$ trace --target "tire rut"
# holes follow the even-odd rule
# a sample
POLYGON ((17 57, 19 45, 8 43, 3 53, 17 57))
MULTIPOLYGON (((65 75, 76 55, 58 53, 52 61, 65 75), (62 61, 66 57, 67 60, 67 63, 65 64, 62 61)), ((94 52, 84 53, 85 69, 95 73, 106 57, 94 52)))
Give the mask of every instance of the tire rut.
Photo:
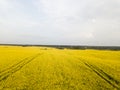
POLYGON ((118 90, 120 90, 120 82, 105 72, 101 69, 94 65, 91 65, 90 63, 83 61, 82 62, 94 72, 108 83, 118 90))
POLYGON ((43 53, 40 53, 33 56, 29 57, 28 57, 15 64, 10 67, 5 69, 0 72, 0 81, 2 81, 8 78, 9 76, 18 71, 24 66, 29 63, 43 53))
MULTIPOLYGON (((104 71, 98 67, 87 62, 86 61, 86 60, 80 57, 73 56, 73 57, 78 59, 79 60, 84 64, 86 65, 84 66, 86 66, 92 70, 94 72, 100 77, 108 83, 115 88, 115 89, 120 90, 120 81, 117 80, 108 74, 104 71)), ((71 56, 72 54, 67 52, 67 54, 71 56)))

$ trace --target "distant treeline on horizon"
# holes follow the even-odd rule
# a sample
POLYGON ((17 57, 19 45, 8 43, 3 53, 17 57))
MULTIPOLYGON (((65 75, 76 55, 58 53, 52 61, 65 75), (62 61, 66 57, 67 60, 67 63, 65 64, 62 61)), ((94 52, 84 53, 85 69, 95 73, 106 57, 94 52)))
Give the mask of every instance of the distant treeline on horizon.
POLYGON ((18 46, 27 47, 31 46, 44 47, 51 47, 59 49, 66 49, 64 48, 69 49, 80 49, 84 50, 87 49, 91 49, 104 50, 120 50, 120 46, 96 46, 82 45, 37 45, 23 44, 0 44, 2 47, 2 45, 7 46, 18 46))

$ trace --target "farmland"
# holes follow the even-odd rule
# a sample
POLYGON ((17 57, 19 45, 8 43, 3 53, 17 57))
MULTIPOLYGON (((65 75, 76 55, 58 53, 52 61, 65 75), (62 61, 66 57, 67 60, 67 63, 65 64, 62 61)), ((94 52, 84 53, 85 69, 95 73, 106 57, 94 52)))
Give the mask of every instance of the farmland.
POLYGON ((11 46, 0 46, 0 90, 120 90, 120 51, 100 50, 96 50, 88 49, 84 50, 64 49, 59 49, 43 47, 38 47, 30 46, 32 47, 11 46))

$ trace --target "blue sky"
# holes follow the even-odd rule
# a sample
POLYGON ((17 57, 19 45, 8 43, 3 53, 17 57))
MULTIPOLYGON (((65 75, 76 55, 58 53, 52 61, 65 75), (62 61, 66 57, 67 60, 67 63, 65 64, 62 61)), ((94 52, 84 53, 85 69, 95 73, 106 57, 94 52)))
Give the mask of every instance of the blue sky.
POLYGON ((64 44, 71 45, 99 45, 120 46, 120 0, 0 0, 0 44, 4 43, 25 44, 61 44, 66 45, 64 44))

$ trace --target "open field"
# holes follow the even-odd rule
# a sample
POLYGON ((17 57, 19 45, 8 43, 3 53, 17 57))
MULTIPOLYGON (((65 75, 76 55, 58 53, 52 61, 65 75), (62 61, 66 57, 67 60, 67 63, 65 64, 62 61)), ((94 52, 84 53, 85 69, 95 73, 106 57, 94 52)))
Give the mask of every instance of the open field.
POLYGON ((53 48, 39 47, 31 47, 11 46, 0 46, 0 90, 120 90, 120 51, 97 50, 78 50, 64 49, 62 50, 53 48))

